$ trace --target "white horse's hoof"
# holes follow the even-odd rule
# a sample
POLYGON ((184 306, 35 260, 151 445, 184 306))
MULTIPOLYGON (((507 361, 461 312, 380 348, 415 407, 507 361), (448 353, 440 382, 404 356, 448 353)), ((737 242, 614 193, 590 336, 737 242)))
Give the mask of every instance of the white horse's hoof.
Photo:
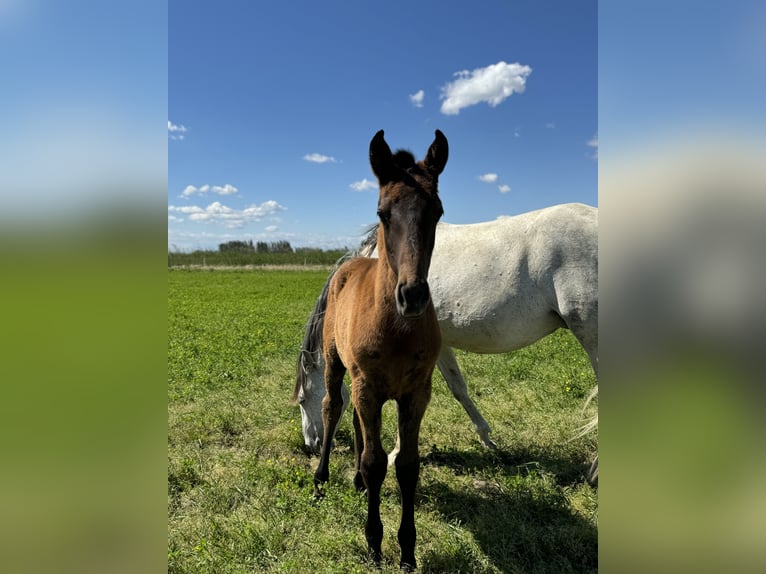
POLYGON ((488 425, 484 428, 474 427, 480 439, 486 447, 494 450, 497 449, 497 445, 490 439, 490 434, 491 430, 488 425))

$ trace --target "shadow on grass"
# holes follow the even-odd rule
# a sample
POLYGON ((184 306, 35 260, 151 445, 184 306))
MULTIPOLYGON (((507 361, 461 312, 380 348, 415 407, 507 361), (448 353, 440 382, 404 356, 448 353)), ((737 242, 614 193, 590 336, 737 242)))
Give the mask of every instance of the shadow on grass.
MULTIPOLYGON (((438 480, 421 483, 418 494, 422 506, 431 508, 443 516, 445 521, 471 533, 473 538, 493 567, 503 572, 597 572, 598 539, 596 526, 573 509, 560 483, 583 483, 588 465, 567 456, 526 452, 485 451, 481 452, 433 449, 422 460, 423 464, 450 468, 456 475, 475 476, 470 485, 459 488, 438 480)), ((446 572, 475 571, 477 562, 470 549, 456 533, 454 540, 443 541, 440 547, 425 553, 422 562, 422 572, 446 572)))
POLYGON ((577 453, 525 449, 508 452, 500 449, 475 451, 471 450, 442 449, 432 445, 430 452, 421 458, 421 463, 425 466, 429 465, 447 467, 453 470, 457 476, 493 469, 504 472, 524 476, 531 471, 550 473, 558 485, 569 486, 584 482, 591 462, 583 460, 577 453))
MULTIPOLYGON (((448 521, 470 531, 473 537, 493 566, 503 572, 547 572, 556 573, 597 571, 597 531, 594 526, 568 508, 563 496, 552 491, 522 487, 493 492, 478 488, 474 491, 455 491, 445 484, 436 482, 422 488, 421 493, 448 521)), ((461 556, 461 544, 443 540, 446 550, 439 553, 432 551, 423 556, 422 565, 424 572, 444 571, 445 566, 449 565, 449 571, 466 571, 459 563, 465 559, 465 567, 471 568, 472 558, 461 556)))
MULTIPOLYGON (((590 573, 598 570, 598 538, 597 527, 573 509, 566 495, 567 487, 583 484, 588 465, 578 459, 577 453, 489 450, 440 449, 432 446, 430 451, 421 458, 423 468, 430 466, 449 469, 456 476, 466 477, 456 484, 435 478, 425 479, 423 474, 417 492, 417 508, 437 513, 442 517, 438 520, 448 525, 447 534, 419 557, 421 573, 469 572, 540 573, 590 573)), ((341 444, 352 443, 350 433, 341 433, 337 438, 341 444)))

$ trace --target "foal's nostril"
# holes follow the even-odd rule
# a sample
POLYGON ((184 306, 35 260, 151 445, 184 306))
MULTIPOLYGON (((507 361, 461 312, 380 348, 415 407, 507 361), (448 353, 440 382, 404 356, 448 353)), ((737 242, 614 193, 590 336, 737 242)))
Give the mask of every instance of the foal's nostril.
POLYGON ((406 301, 404 293, 405 285, 400 283, 396 289, 396 296, 397 304, 400 309, 406 309, 406 301))
POLYGON ((421 281, 414 284, 407 284, 403 283, 398 285, 396 290, 397 304, 401 315, 413 317, 420 315, 424 312, 430 299, 430 293, 428 285, 426 281, 421 281))
POLYGON ((406 295, 407 300, 414 304, 419 306, 427 303, 429 298, 429 290, 427 282, 419 282, 407 290, 406 295))

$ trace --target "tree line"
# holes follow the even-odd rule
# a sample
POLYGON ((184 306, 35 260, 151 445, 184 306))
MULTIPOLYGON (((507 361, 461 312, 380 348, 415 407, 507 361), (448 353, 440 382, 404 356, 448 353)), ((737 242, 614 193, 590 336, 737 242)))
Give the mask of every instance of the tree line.
POLYGON ((299 252, 300 250, 294 250, 288 241, 283 240, 272 242, 267 242, 259 241, 254 244, 252 240, 244 241, 230 241, 219 244, 219 252, 224 253, 290 253, 299 252))
POLYGON ((190 252, 184 252, 168 249, 168 267, 196 266, 281 265, 321 265, 332 266, 343 256, 349 253, 349 248, 325 250, 313 247, 299 247, 293 248, 288 241, 262 242, 248 241, 230 241, 218 244, 218 249, 202 250, 197 250, 190 252))

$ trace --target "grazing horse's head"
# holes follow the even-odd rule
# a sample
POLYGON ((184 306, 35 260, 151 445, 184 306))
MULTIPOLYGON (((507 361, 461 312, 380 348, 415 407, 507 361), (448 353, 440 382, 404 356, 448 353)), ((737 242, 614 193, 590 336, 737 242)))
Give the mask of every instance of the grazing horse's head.
POLYGON ((436 224, 443 213, 442 205, 438 195, 438 176, 443 170, 448 158, 448 142, 442 132, 438 130, 424 160, 417 163, 410 152, 402 151, 393 154, 384 139, 384 133, 381 129, 373 138, 370 144, 370 163, 379 183, 378 213, 382 238, 378 243, 380 257, 385 259, 396 278, 395 300, 398 313, 403 317, 417 317, 424 313, 430 301, 430 294, 427 281, 428 270, 434 245, 436 224))

